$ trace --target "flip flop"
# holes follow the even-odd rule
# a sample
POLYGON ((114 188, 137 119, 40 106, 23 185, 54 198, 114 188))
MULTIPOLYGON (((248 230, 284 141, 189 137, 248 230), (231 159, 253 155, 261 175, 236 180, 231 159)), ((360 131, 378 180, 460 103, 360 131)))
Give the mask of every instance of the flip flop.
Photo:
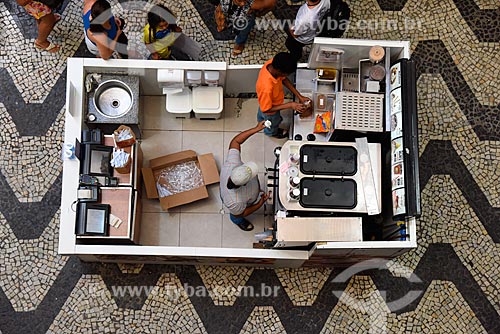
POLYGON ((243 223, 238 225, 237 225, 241 230, 246 231, 252 231, 254 228, 253 224, 249 222, 249 221, 245 219, 243 223))
POLYGON ((60 47, 60 46, 51 42, 48 43, 50 44, 46 47, 45 48, 37 44, 36 40, 34 44, 34 45, 36 49, 43 51, 46 51, 50 53, 55 53, 59 51, 60 47))
POLYGON ((244 48, 244 44, 242 45, 235 45, 235 47, 233 49, 232 54, 233 56, 237 56, 241 54, 243 52, 244 48), (241 48, 241 49, 238 48, 242 47, 241 48))
POLYGON ((280 128, 280 130, 279 128, 277 134, 273 135, 272 136, 272 137, 280 139, 287 138, 289 137, 289 133, 288 130, 285 130, 280 128))

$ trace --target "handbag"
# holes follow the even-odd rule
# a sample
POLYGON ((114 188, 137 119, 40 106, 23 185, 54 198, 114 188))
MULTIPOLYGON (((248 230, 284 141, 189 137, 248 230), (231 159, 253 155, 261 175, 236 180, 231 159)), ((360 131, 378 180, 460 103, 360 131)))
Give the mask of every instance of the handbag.
POLYGON ((217 31, 220 32, 228 28, 228 18, 232 16, 237 7, 241 7, 246 4, 247 0, 220 0, 220 2, 217 6, 215 10, 215 20, 217 27, 217 31))
POLYGON ((222 9, 222 7, 220 3, 216 6, 215 11, 215 20, 218 32, 221 32, 227 28, 227 24, 226 17, 222 9))

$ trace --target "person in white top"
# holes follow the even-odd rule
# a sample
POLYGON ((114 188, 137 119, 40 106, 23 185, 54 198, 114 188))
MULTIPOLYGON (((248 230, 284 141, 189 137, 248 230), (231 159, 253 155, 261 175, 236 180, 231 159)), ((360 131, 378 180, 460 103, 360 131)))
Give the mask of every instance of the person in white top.
POLYGON ((289 51, 298 61, 302 56, 302 50, 304 45, 311 44, 319 32, 320 24, 321 21, 330 8, 330 0, 307 0, 299 9, 297 13, 294 25, 285 30, 288 36, 285 44, 289 51))
POLYGON ((258 166, 253 162, 243 163, 241 159, 241 146, 247 139, 265 128, 265 121, 261 121, 254 127, 240 133, 233 138, 230 143, 226 159, 221 169, 220 180, 220 195, 223 203, 229 210, 231 221, 244 231, 251 231, 255 227, 245 218, 260 208, 268 198, 270 194, 265 194, 261 189, 257 175, 258 171, 258 166))

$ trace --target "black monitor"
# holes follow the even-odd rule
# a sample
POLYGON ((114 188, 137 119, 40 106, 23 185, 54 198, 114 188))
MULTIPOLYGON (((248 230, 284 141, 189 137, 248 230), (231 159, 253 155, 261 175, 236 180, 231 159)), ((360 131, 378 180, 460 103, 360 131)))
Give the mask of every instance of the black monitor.
POLYGON ((84 159, 82 165, 82 174, 86 174, 96 176, 106 176, 110 177, 113 176, 113 169, 110 163, 113 150, 113 146, 108 146, 92 144, 85 144, 85 152, 84 159))
POLYGON ((83 235, 106 236, 108 235, 109 227, 109 219, 110 205, 106 204, 83 203, 79 203, 77 207, 77 219, 75 231, 76 235, 83 235))

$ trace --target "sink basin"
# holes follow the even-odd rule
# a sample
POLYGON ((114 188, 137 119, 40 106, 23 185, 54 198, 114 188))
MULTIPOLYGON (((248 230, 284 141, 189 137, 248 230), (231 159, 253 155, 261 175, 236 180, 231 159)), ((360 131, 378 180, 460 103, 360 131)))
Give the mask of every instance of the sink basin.
POLYGON ((111 118, 118 118, 130 111, 134 102, 133 94, 131 88, 123 82, 118 80, 108 80, 101 83, 96 89, 93 100, 96 110, 104 116, 111 118))

